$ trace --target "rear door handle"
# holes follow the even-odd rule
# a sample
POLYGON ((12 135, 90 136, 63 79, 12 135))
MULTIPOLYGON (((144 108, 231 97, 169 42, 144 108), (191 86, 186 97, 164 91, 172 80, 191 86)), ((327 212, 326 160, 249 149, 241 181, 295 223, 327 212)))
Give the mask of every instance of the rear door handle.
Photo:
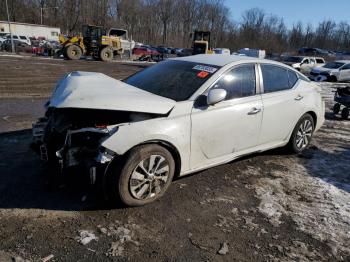
POLYGON ((253 108, 252 110, 248 112, 248 115, 253 115, 258 113, 262 110, 258 108, 253 108))
POLYGON ((295 96, 295 100, 299 101, 303 99, 303 96, 299 95, 296 97, 295 96))

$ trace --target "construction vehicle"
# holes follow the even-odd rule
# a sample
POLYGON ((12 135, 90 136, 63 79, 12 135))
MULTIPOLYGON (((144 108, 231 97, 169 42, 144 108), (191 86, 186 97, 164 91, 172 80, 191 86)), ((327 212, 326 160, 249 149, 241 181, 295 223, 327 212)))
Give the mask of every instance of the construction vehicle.
POLYGON ((193 55, 200 54, 212 54, 214 53, 211 46, 211 40, 210 35, 211 35, 210 31, 198 31, 196 30, 193 35, 192 52, 193 55))
POLYGON ((125 30, 111 28, 107 33, 101 26, 84 25, 82 29, 82 36, 78 36, 66 37, 62 35, 59 36, 59 40, 62 46, 62 51, 63 55, 66 59, 75 60, 80 59, 82 55, 89 56, 104 61, 108 61, 112 60, 115 55, 120 54, 124 52, 122 45, 122 39, 118 35, 127 31, 125 30))

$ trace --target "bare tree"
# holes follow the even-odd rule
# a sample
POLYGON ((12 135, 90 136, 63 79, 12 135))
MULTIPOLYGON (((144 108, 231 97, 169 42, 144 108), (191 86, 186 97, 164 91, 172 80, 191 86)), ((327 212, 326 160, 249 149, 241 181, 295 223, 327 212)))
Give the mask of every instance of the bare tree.
MULTIPOLYGON (((40 9, 43 8, 43 21, 47 25, 60 27, 62 32, 69 34, 76 34, 81 33, 82 24, 91 24, 106 27, 118 27, 127 29, 134 40, 154 45, 162 45, 190 47, 191 43, 190 33, 196 30, 210 30, 212 34, 212 46, 217 47, 225 47, 235 50, 246 47, 265 49, 269 52, 279 52, 292 51, 304 46, 316 47, 334 50, 350 50, 350 26, 348 22, 335 23, 331 20, 321 21, 315 29, 311 24, 304 25, 300 22, 294 23, 291 29, 287 28, 282 18, 274 15, 268 15, 262 9, 256 8, 250 9, 244 12, 239 22, 235 22, 230 19, 230 11, 225 5, 225 0, 10 0, 9 5, 10 17, 12 21, 40 24, 40 9)), ((0 20, 6 20, 5 0, 0 0, 0 20)))

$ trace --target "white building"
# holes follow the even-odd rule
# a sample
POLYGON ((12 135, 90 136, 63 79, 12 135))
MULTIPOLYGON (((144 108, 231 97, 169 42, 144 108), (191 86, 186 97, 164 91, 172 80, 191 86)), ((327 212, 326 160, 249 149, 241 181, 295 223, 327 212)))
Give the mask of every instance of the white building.
POLYGON ((254 57, 264 59, 266 56, 266 51, 264 50, 255 49, 243 48, 238 51, 239 54, 244 55, 251 57, 254 57))
MULTIPOLYGON (((23 23, 11 22, 11 30, 13 35, 18 35, 37 38, 39 37, 44 38, 47 40, 54 40, 58 41, 58 39, 60 32, 60 28, 45 26, 47 25, 42 25, 23 23)), ((8 21, 0 21, 0 33, 1 35, 10 33, 8 21)))

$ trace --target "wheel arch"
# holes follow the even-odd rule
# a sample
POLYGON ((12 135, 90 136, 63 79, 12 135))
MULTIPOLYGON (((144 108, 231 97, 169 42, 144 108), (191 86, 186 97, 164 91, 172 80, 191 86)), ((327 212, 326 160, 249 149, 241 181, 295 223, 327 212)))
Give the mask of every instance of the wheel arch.
POLYGON ((294 129, 297 124, 301 118, 307 114, 311 115, 312 119, 313 117, 314 124, 314 128, 316 127, 317 121, 317 114, 313 111, 309 110, 311 111, 308 111, 303 114, 298 118, 293 127, 293 128, 288 135, 285 140, 286 141, 290 141, 290 139, 292 135, 294 129))
POLYGON ((110 163, 111 165, 118 164, 115 162, 123 161, 131 151, 135 148, 139 146, 156 144, 161 146, 165 148, 169 151, 173 158, 175 163, 175 172, 174 177, 178 177, 180 175, 181 171, 181 164, 182 166, 181 156, 178 149, 173 144, 168 141, 163 140, 159 139, 153 139, 135 145, 130 148, 125 152, 121 155, 116 155, 110 163))
POLYGON ((181 157, 178 149, 173 144, 168 141, 163 140, 159 139, 153 139, 155 140, 151 140, 140 143, 141 144, 136 145, 130 149, 126 153, 126 155, 129 151, 138 146, 143 145, 157 144, 165 148, 170 152, 173 157, 175 164, 175 172, 174 177, 178 177, 180 175, 181 169, 181 157))
POLYGON ((311 116, 313 119, 314 123, 314 127, 318 126, 317 125, 317 119, 318 121, 317 116, 317 114, 313 111, 309 111, 307 112, 304 114, 303 114, 302 118, 305 114, 307 114, 311 115, 311 116))

